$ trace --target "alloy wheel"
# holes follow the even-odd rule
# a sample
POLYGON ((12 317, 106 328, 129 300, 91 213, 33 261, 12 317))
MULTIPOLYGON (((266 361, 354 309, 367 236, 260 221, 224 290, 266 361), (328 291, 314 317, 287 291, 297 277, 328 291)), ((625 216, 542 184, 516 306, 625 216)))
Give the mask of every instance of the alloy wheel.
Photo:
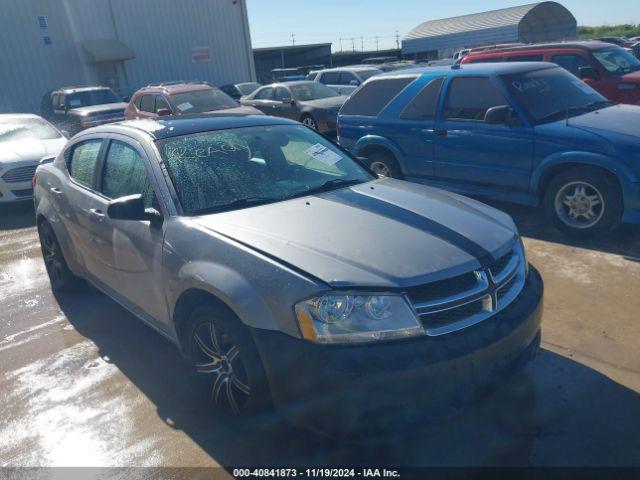
POLYGON ((575 181, 566 184, 558 190, 555 199, 555 209, 558 216, 565 224, 573 228, 582 229, 586 229, 594 226, 601 220, 605 212, 605 202, 602 193, 595 187, 589 183, 582 181, 575 181))
POLYGON ((56 285, 62 281, 63 277, 63 268, 62 259, 58 244, 50 227, 44 225, 41 229, 41 243, 43 256, 46 268, 52 283, 56 285))
POLYGON ((370 164, 370 168, 377 176, 392 177, 391 172, 388 166, 384 163, 380 161, 374 161, 370 164))
POLYGON ((193 333, 192 342, 196 369, 200 373, 211 376, 211 399, 214 404, 237 415, 241 413, 250 396, 250 388, 246 371, 242 362, 239 347, 232 342, 228 335, 217 330, 213 322, 205 322, 198 326, 193 333))
POLYGON ((302 122, 303 124, 315 130, 317 130, 317 126, 313 118, 308 116, 302 120, 302 122))

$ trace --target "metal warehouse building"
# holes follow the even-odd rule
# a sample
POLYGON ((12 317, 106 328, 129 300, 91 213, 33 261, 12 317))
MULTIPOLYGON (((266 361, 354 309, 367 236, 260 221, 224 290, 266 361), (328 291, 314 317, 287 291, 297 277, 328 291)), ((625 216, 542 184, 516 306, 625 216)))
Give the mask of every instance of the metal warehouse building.
POLYGON ((449 57, 459 49, 487 45, 519 42, 526 43, 572 39, 577 38, 577 21, 570 11, 557 2, 547 1, 526 5, 438 20, 426 21, 408 32, 402 39, 402 54, 412 57, 431 59, 449 57))
POLYGON ((49 90, 63 86, 100 84, 110 86, 123 95, 151 82, 198 79, 218 84, 256 80, 245 0, 8 0, 3 2, 0 20, 0 41, 3 47, 3 64, 0 70, 0 112, 39 111, 43 95, 49 90))

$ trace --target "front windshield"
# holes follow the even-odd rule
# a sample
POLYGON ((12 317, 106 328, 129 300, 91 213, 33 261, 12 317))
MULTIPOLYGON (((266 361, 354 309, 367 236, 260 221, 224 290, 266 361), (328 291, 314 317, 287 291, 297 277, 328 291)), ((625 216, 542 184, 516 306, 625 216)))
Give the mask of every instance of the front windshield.
POLYGON ((98 105, 121 102, 122 100, 117 94, 110 89, 101 89, 97 90, 81 91, 66 95, 66 103, 69 108, 75 108, 96 105, 98 105))
POLYGON ((292 85, 289 87, 295 99, 302 101, 307 101, 339 96, 336 92, 330 88, 322 84, 315 82, 309 82, 311 83, 304 84, 292 85))
POLYGON ((368 172, 322 136, 305 127, 296 125, 278 125, 249 127, 196 134, 161 141, 159 147, 185 213, 195 215, 239 208, 243 201, 267 203, 278 201, 348 184, 365 182, 374 179, 368 172))
POLYGON ((182 93, 178 93, 171 95, 173 101, 181 113, 201 113, 227 109, 232 108, 237 108, 238 104, 229 96, 220 90, 213 88, 198 90, 182 93))
POLYGON ((43 120, 33 118, 27 119, 10 118, 0 120, 0 142, 27 140, 37 139, 40 140, 45 140, 61 138, 61 134, 47 122, 43 120))
POLYGON ((640 70, 640 61, 631 52, 619 47, 593 50, 593 55, 606 70, 614 74, 623 74, 635 71, 640 70))
POLYGON ((605 98, 572 74, 561 68, 552 68, 523 72, 501 76, 502 81, 511 95, 536 123, 558 120, 568 116, 584 113, 590 109, 597 109, 609 104, 605 98))

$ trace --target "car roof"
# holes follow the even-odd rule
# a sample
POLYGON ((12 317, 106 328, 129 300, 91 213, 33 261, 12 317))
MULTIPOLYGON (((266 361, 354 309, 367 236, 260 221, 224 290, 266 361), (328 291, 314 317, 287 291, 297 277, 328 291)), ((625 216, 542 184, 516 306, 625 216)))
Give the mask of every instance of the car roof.
POLYGON ((535 44, 515 46, 492 48, 475 52, 473 50, 469 55, 469 57, 475 57, 493 53, 523 51, 557 49, 566 48, 576 48, 586 50, 598 50, 604 48, 611 48, 612 44, 605 42, 595 40, 591 41, 561 42, 555 42, 535 44))
POLYGON ((12 113, 8 114, 0 114, 0 120, 10 120, 15 119, 13 120, 30 119, 38 119, 43 120, 41 116, 35 114, 23 113, 12 113))
POLYGON ((455 76, 469 74, 477 74, 488 75, 495 74, 499 75, 538 70, 548 68, 559 68, 557 64, 546 62, 507 62, 503 63, 478 63, 447 66, 430 66, 412 68, 388 72, 378 75, 370 80, 392 77, 409 76, 436 75, 455 76))
POLYGON ((178 83, 159 84, 157 85, 152 84, 141 88, 134 93, 134 95, 144 93, 165 93, 170 95, 172 94, 189 92, 210 89, 214 89, 217 87, 205 82, 182 82, 178 83))
POLYGON ((375 64, 369 65, 356 65, 330 68, 319 70, 323 72, 330 71, 340 71, 344 70, 349 71, 360 71, 375 70, 379 70, 375 64))
POLYGON ((288 119, 261 115, 227 114, 189 115, 171 116, 161 118, 128 120, 87 129, 82 133, 122 133, 133 132, 146 134, 154 139, 162 139, 212 131, 258 126, 279 125, 299 125, 299 123, 288 119))
POLYGON ((104 90, 111 90, 110 87, 102 86, 69 86, 65 87, 62 87, 52 91, 51 93, 61 92, 68 93, 72 93, 89 91, 104 90))
POLYGON ((275 88, 281 86, 285 87, 289 87, 297 85, 307 85, 311 84, 315 85, 317 83, 316 82, 309 80, 293 80, 295 81, 279 82, 274 82, 270 84, 264 85, 258 88, 261 89, 264 87, 268 87, 275 88))

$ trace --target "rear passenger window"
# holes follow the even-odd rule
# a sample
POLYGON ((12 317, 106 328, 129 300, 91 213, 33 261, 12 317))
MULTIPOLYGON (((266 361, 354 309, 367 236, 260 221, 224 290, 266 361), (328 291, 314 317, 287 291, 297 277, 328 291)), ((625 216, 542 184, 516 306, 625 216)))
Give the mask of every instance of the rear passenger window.
POLYGON ((94 175, 100 149, 102 143, 102 139, 95 139, 76 144, 73 148, 68 167, 71 177, 78 183, 88 188, 95 189, 94 175))
POLYGON ((445 104, 443 117, 446 119, 455 119, 462 120, 483 121, 487 110, 492 107, 509 104, 508 103, 494 85, 489 77, 457 77, 452 80, 445 104))
POLYGON ((272 100, 273 94, 273 88, 266 88, 257 92, 257 93, 254 98, 257 100, 272 100))
POLYGON ((350 97, 341 109, 341 114, 348 115, 377 116, 392 99, 399 93, 410 83, 414 81, 416 77, 405 77, 401 78, 395 78, 372 80, 367 83, 350 97))
POLYGON ((588 66, 591 64, 581 56, 576 54, 559 54, 551 57, 551 61, 557 64, 565 69, 574 75, 580 78, 580 67, 588 66))
POLYGON ((431 80, 413 99, 405 108, 399 117, 407 120, 433 120, 435 117, 441 88, 445 78, 441 77, 431 80))
POLYGON ((146 208, 150 208, 153 204, 154 194, 145 165, 145 161, 134 148, 122 142, 115 140, 111 142, 104 164, 102 177, 102 193, 106 196, 112 199, 134 194, 142 194, 146 208))
POLYGON ((140 108, 138 108, 142 111, 153 113, 155 108, 155 97, 152 95, 143 95, 141 100, 140 103, 140 108))

